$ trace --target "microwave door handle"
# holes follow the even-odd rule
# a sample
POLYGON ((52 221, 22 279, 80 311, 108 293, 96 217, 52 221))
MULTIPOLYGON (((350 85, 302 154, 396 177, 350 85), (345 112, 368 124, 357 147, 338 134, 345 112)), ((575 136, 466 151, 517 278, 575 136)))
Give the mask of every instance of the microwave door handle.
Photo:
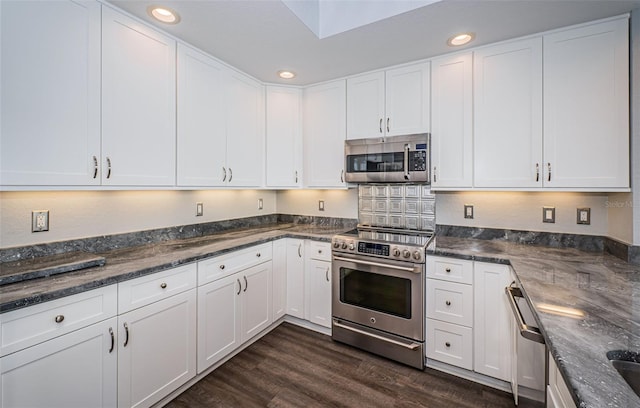
POLYGON ((404 178, 405 180, 409 180, 409 155, 410 145, 405 143, 404 148, 404 178))

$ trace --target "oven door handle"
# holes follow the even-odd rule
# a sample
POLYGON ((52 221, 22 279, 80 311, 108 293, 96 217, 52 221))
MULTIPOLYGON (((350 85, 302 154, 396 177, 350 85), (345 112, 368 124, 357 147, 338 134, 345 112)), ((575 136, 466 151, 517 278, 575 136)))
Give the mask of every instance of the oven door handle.
POLYGON ((373 266, 399 270, 410 272, 415 272, 415 269, 412 267, 406 267, 387 264, 363 260, 358 260, 347 258, 336 256, 334 256, 333 259, 338 261, 342 261, 351 262, 358 264, 373 266))
POLYGON ((410 176, 409 169, 409 155, 410 145, 405 143, 404 148, 404 178, 405 180, 409 180, 410 176))
POLYGON ((342 324, 335 320, 334 319, 333 324, 337 327, 364 335, 371 337, 399 346, 412 350, 417 350, 420 346, 420 344, 414 343, 408 344, 397 341, 396 340, 387 338, 355 328, 342 324))

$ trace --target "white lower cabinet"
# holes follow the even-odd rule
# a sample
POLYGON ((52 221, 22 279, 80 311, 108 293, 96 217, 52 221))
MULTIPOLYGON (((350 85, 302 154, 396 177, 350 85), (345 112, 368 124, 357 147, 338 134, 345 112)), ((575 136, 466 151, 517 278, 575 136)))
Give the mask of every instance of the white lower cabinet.
POLYGON ((329 328, 331 327, 331 249, 329 243, 311 241, 307 240, 305 243, 305 283, 306 319, 311 322, 329 328))
POLYGON ((286 313, 296 318, 305 319, 305 255, 305 242, 303 239, 285 238, 286 246, 286 313))
POLYGON ((287 238, 283 239, 280 239, 273 242, 272 278, 272 318, 274 322, 283 317, 286 313, 287 304, 286 300, 287 292, 287 238))
POLYGON ((117 392, 117 347, 115 343, 116 317, 105 320, 0 358, 0 374, 1 378, 0 399, 0 407, 27 407, 31 408, 72 407, 82 408, 91 407, 115 407, 117 392))
POLYGON ((217 274, 215 280, 198 287, 198 333, 197 372, 201 373, 232 352, 242 344, 266 328, 273 322, 272 303, 272 244, 270 243, 199 262, 199 274, 201 282, 208 277, 214 276, 210 270, 215 270, 217 274), (243 268, 234 268, 234 265, 243 265, 243 268), (226 277, 222 271, 229 271, 226 277))
POLYGON ((548 384, 546 390, 546 408, 575 408, 576 406, 572 398, 568 388, 551 354, 549 352, 548 361, 548 384))

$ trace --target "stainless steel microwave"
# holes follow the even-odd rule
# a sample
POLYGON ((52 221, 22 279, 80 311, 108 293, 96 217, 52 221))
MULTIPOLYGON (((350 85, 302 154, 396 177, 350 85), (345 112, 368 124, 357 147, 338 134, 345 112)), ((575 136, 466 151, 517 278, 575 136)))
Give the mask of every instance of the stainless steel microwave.
POLYGON ((426 133, 382 138, 356 139, 345 141, 345 181, 359 183, 382 182, 420 182, 429 183, 430 155, 430 134, 426 133))

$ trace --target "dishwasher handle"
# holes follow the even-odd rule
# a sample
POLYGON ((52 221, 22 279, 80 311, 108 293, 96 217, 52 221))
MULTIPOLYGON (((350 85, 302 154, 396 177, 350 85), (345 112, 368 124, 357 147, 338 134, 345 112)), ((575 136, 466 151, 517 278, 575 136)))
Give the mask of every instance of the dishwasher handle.
POLYGON ((512 286, 505 287, 505 289, 510 305, 518 326, 521 335, 525 338, 532 341, 543 344, 545 343, 544 339, 540 331, 537 327, 527 325, 524 321, 522 314, 515 298, 518 297, 523 298, 522 292, 520 288, 512 286))

